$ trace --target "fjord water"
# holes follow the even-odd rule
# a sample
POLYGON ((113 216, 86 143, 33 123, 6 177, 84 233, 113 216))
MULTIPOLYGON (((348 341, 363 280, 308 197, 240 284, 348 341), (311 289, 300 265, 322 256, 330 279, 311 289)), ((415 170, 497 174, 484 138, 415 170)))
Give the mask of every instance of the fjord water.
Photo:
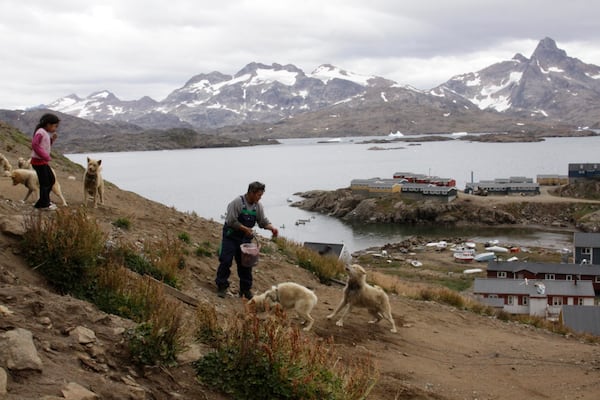
MULTIPOLYGON (((400 241, 411 235, 426 235, 432 237, 463 237, 478 241, 493 239, 525 246, 540 246, 558 248, 571 247, 572 234, 563 232, 538 232, 519 229, 480 229, 416 228, 385 224, 349 224, 325 215, 305 211, 290 206, 290 200, 301 200, 295 193, 313 190, 332 190, 349 187, 352 178, 391 178, 395 172, 413 172, 455 179, 460 191, 472 177, 475 181, 522 176, 533 178, 541 174, 568 175, 568 163, 590 163, 599 161, 600 137, 549 138, 538 143, 487 143, 458 140, 414 143, 397 142, 380 144, 364 143, 381 137, 352 137, 328 142, 324 139, 280 139, 281 144, 245 147, 156 151, 76 154, 66 155, 74 162, 85 165, 87 157, 102 159, 103 177, 120 187, 185 212, 194 212, 202 217, 220 222, 230 200, 246 191, 249 182, 256 180, 266 183, 266 192, 262 199, 267 215, 280 230, 280 235, 299 242, 305 241, 343 243, 349 252, 400 241), (297 220, 308 220, 303 224, 296 225, 297 220)), ((109 206, 111 194, 109 189, 106 194, 106 201, 109 206)), ((259 230, 259 234, 268 236, 268 231, 259 230)))

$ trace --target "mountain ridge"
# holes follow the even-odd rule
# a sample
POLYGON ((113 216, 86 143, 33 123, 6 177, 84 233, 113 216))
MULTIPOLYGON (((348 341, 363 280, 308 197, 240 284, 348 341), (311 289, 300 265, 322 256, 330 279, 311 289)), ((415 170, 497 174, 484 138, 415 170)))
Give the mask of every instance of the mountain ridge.
MULTIPOLYGON (((86 98, 70 95, 48 104, 46 108, 97 121, 122 121, 139 125, 144 128, 186 128, 206 130, 249 124, 277 124, 303 114, 318 112, 344 104, 356 112, 362 112, 362 118, 367 120, 372 111, 363 112, 361 108, 370 92, 377 92, 370 99, 371 105, 377 98, 381 107, 388 103, 387 94, 406 91, 423 95, 416 101, 421 106, 436 108, 435 103, 447 102, 446 108, 451 108, 451 103, 463 102, 463 108, 475 107, 480 110, 498 112, 505 118, 524 118, 540 122, 568 124, 574 126, 598 126, 598 112, 600 108, 600 67, 569 57, 566 52, 558 47, 553 39, 547 37, 540 40, 530 59, 517 52, 512 59, 499 62, 477 71, 454 76, 444 83, 430 90, 422 91, 386 78, 373 75, 361 75, 330 64, 322 64, 308 74, 292 64, 287 64, 251 62, 231 76, 217 71, 195 75, 160 101, 145 96, 137 100, 122 101, 108 90, 92 93, 86 98)), ((411 107, 410 96, 399 94, 407 99, 403 106, 411 107)), ((470 111, 468 118, 485 119, 485 114, 474 116, 470 111)), ((447 120, 454 120, 454 115, 446 115, 447 120)))

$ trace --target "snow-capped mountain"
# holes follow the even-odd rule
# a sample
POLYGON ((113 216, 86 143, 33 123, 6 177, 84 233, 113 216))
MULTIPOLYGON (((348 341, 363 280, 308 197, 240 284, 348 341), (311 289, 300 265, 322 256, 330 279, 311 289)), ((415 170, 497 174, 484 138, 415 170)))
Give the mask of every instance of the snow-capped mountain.
POLYGON ((542 119, 550 119, 567 123, 589 125, 598 124, 600 108, 600 67, 585 63, 576 58, 568 57, 565 51, 557 48, 555 41, 549 38, 543 38, 529 59, 518 53, 512 59, 495 64, 479 71, 456 76, 445 83, 431 90, 432 94, 441 95, 450 94, 463 96, 482 110, 494 110, 502 113, 542 119))
POLYGON ((395 85, 395 82, 380 77, 359 75, 330 65, 322 65, 308 75, 294 65, 289 65, 250 63, 233 76, 215 72, 193 76, 183 87, 175 90, 159 103, 147 97, 134 101, 122 101, 108 91, 95 93, 83 99, 73 94, 45 106, 53 110, 88 119, 99 121, 119 120, 137 124, 144 127, 161 128, 183 126, 208 129, 251 122, 275 122, 300 113, 319 110, 337 103, 347 101, 362 94, 369 88, 395 85), (153 114, 158 118, 148 118, 153 114))
POLYGON ((196 75, 160 102, 147 97, 132 101, 122 101, 108 91, 97 92, 84 99, 72 94, 44 107, 97 122, 130 123, 145 128, 190 128, 202 130, 218 129, 243 125, 247 127, 259 124, 293 127, 306 133, 344 135, 348 133, 379 134, 399 131, 410 133, 497 130, 510 130, 517 120, 546 124, 600 127, 600 67, 570 57, 549 38, 541 40, 530 59, 518 53, 510 60, 494 64, 479 71, 460 75, 429 91, 420 91, 381 77, 356 74, 328 64, 322 65, 308 74, 293 65, 250 63, 233 76, 217 72, 196 75))

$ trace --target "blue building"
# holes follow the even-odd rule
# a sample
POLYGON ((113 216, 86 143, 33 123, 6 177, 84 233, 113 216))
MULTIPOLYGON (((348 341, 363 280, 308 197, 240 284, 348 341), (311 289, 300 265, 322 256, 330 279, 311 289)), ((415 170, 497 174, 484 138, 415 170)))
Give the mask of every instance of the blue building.
POLYGON ((569 163, 568 171, 569 183, 573 183, 584 180, 588 180, 593 179, 600 180, 600 163, 569 163))

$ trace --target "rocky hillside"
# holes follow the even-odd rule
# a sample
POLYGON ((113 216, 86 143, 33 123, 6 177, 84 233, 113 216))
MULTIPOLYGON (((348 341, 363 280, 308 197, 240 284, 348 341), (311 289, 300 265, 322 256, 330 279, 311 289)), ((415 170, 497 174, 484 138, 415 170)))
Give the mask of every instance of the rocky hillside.
MULTIPOLYGON (((380 377, 367 398, 378 400, 442 400, 516 398, 544 399, 551 398, 570 398, 575 392, 580 400, 595 399, 600 375, 600 351, 598 346, 574 336, 554 334, 532 326, 503 321, 432 301, 415 300, 412 294, 424 285, 417 280, 388 278, 382 281, 388 287, 393 316, 400 331, 394 335, 384 323, 368 324, 370 317, 364 308, 351 311, 342 328, 326 318, 340 301, 342 289, 339 285, 323 285, 309 272, 291 263, 286 255, 279 253, 265 236, 262 242, 266 248, 254 272, 256 292, 283 281, 293 281, 314 289, 320 300, 312 313, 316 323, 310 333, 300 334, 325 342, 330 341, 340 363, 350 363, 358 357, 368 357, 376 363, 380 377)), ((30 203, 22 203, 26 190, 23 186, 13 186, 9 177, 0 177, 0 397, 9 400, 145 399, 150 400, 194 399, 223 400, 229 397, 197 381, 192 363, 211 350, 187 338, 188 347, 171 366, 141 366, 132 362, 128 352, 125 332, 134 325, 132 321, 104 313, 91 304, 54 291, 36 271, 24 261, 19 244, 25 221, 34 211, 30 203)), ((218 248, 221 228, 219 223, 178 211, 123 190, 107 181, 105 205, 87 211, 89 218, 94 218, 111 240, 126 240, 138 245, 185 232, 191 241, 181 269, 182 293, 192 299, 214 305, 219 323, 224 325, 238 313, 246 313, 243 302, 237 297, 237 279, 232 275, 232 295, 224 299, 216 297, 213 281, 218 260, 215 254, 197 255, 193 250, 195 244, 218 248), (124 217, 131 221, 129 229, 117 228, 113 222, 124 217)), ((53 165, 71 211, 82 207, 82 168, 55 153, 53 165)), ((29 154, 28 139, 15 129, 4 126, 0 128, 0 151, 14 167, 18 157, 29 154)), ((183 300, 179 307, 192 318, 195 308, 183 300)), ((375 272, 367 258, 363 260, 371 278, 376 279, 375 272)), ((422 254, 433 267, 439 254, 422 254)), ((291 312, 287 319, 292 326, 299 326, 299 320, 291 312)))

